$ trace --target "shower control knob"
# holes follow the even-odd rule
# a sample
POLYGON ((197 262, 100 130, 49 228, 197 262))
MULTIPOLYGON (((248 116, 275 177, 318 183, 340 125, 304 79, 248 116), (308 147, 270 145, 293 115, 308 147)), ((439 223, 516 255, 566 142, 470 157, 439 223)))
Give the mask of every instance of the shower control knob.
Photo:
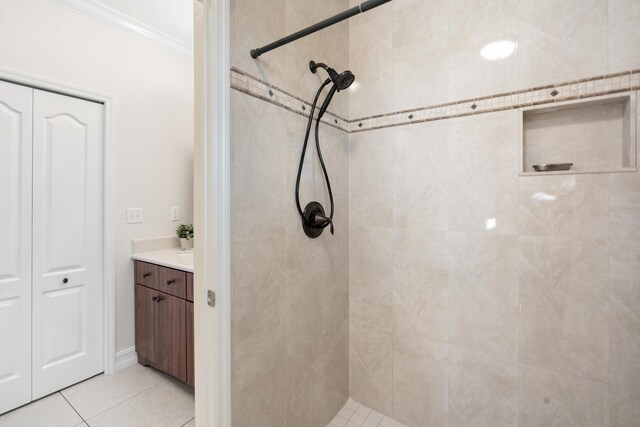
POLYGON ((326 216, 323 206, 318 202, 314 201, 309 203, 305 208, 303 212, 304 216, 302 220, 303 229, 306 235, 311 238, 315 238, 319 237, 328 225, 332 234, 334 233, 332 219, 326 216))

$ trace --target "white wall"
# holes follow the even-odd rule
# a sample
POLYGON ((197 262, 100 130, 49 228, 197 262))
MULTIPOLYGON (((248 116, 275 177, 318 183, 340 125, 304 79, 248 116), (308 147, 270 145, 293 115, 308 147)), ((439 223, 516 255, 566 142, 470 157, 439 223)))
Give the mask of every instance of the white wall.
POLYGON ((115 171, 116 325, 116 351, 134 346, 134 289, 130 242, 134 238, 148 237, 174 233, 177 223, 169 221, 169 207, 181 207, 181 222, 191 222, 193 217, 193 181, 192 174, 193 152, 193 59, 179 56, 46 0, 0 0, 0 68, 14 70, 84 89, 112 95, 115 101, 114 130, 115 171), (140 207, 144 209, 144 223, 132 225, 125 224, 125 207, 140 207))

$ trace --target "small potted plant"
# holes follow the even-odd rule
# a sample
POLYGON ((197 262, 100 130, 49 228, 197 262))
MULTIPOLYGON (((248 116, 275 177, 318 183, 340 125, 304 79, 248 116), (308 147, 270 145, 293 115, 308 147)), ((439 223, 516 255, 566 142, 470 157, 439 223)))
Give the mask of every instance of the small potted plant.
POLYGON ((182 250, 187 251, 185 250, 190 250, 193 248, 193 244, 194 232, 192 224, 180 224, 177 229, 176 232, 180 240, 182 250))

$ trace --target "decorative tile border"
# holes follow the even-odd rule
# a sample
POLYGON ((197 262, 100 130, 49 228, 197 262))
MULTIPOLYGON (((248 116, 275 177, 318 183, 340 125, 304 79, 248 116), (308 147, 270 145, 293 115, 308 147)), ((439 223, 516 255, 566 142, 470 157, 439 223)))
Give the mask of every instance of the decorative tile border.
MULTIPOLYGON (((446 103, 378 115, 352 120, 348 120, 328 112, 322 122, 334 127, 351 133, 467 116, 577 99, 593 97, 640 89, 640 69, 624 72, 549 85, 489 96, 446 103)), ((295 113, 308 117, 309 103, 300 98, 233 67, 231 73, 231 88, 280 106, 295 113)))
MULTIPOLYGON (((238 69, 232 67, 231 72, 231 88, 271 103, 308 118, 312 104, 288 92, 262 80, 248 74, 238 69)), ((338 129, 348 132, 349 126, 349 121, 337 115, 327 111, 321 122, 338 129)))
POLYGON ((396 126, 406 125, 430 121, 480 114, 577 99, 593 97, 640 89, 640 70, 634 70, 614 74, 549 85, 506 93, 407 110, 357 119, 349 121, 349 132, 359 132, 396 126))

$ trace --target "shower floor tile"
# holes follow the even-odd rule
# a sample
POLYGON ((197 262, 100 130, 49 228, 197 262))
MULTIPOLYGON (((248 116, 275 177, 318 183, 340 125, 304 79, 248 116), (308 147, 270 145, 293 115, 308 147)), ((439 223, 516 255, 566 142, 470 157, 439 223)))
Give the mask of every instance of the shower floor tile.
POLYGON ((358 403, 350 398, 327 427, 410 427, 398 422, 389 417, 358 403))

